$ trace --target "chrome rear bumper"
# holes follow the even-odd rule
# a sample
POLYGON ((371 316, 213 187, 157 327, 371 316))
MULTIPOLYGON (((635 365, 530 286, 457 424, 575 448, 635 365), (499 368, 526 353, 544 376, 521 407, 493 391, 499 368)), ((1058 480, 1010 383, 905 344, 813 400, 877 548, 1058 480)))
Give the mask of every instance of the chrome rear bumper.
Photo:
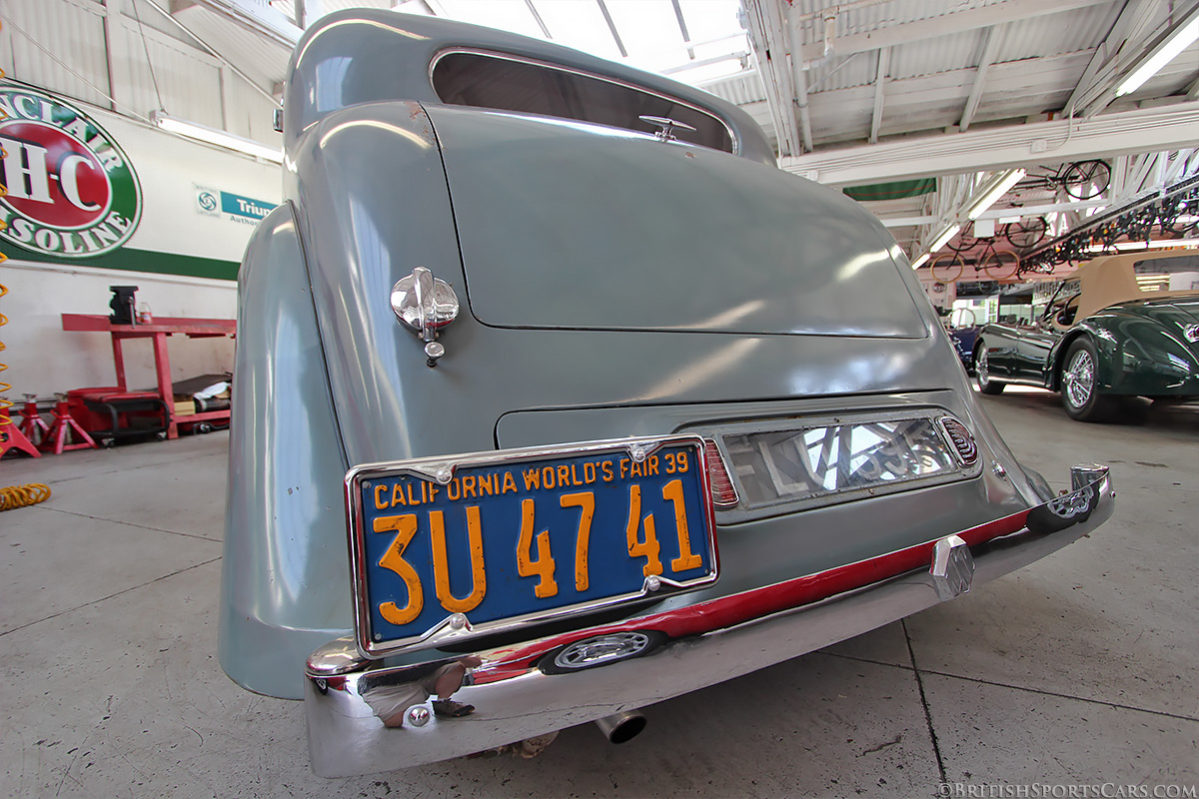
MULTIPOLYGON (((351 638, 339 639, 312 654, 306 670, 305 705, 312 767, 319 776, 337 777, 385 771, 466 755, 654 703, 730 679, 838 642, 904 617, 1033 562, 1089 533, 1109 518, 1114 508, 1114 490, 1106 467, 1075 467, 1072 471, 1072 492, 1031 510, 955 534, 901 551, 711 603, 722 606, 693 615, 724 620, 708 631, 670 640, 651 654, 580 672, 545 674, 537 666, 540 656, 563 645, 561 637, 476 654, 482 661, 453 699, 477 707, 472 715, 447 719, 419 709, 399 727, 386 725, 363 696, 381 692, 425 708, 432 673, 457 661, 453 658, 411 666, 383 666, 360 659, 351 638), (727 624, 730 604, 762 606, 760 598, 810 596, 809 586, 832 585, 837 592, 784 609, 727 624), (843 589, 845 574, 867 575, 888 565, 909 563, 913 557, 924 566, 843 589)), ((611 625, 572 633, 573 640, 613 629, 663 629, 670 621, 664 613, 623 625, 611 625)))

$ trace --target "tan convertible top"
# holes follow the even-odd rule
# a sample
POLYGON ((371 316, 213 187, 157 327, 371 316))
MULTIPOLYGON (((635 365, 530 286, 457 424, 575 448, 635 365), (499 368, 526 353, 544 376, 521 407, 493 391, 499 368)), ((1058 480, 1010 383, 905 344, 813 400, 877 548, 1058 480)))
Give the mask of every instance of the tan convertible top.
POLYGON ((1133 267, 1135 263, 1162 258, 1178 258, 1180 253, 1167 251, 1155 253, 1138 252, 1099 257, 1080 266, 1077 275, 1081 282, 1081 294, 1077 311, 1074 318, 1080 320, 1102 309, 1115 304, 1135 300, 1158 299, 1171 297, 1194 296, 1199 293, 1193 290, 1145 292, 1139 288, 1133 267))

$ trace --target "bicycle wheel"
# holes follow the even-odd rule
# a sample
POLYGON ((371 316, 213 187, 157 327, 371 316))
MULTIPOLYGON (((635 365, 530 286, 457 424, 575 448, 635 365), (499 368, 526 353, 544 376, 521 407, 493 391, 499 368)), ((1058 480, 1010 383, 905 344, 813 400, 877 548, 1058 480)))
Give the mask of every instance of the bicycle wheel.
POLYGON ((1007 280, 1016 277, 1020 264, 1020 258, 1014 250, 992 250, 983 261, 982 270, 992 279, 998 281, 1007 280))
POLYGON ((979 239, 967 231, 964 227, 956 237, 946 244, 945 246, 956 253, 961 253, 969 250, 973 248, 979 243, 979 239))
POLYGON ((1062 174, 1060 179, 1063 187, 1068 195, 1076 199, 1082 200, 1091 199, 1100 195, 1110 186, 1110 168, 1105 161, 1097 160, 1087 160, 1070 164, 1062 174))
POLYGON ((930 272, 934 279, 943 283, 954 283, 961 275, 965 265, 962 257, 955 252, 943 252, 933 258, 930 264, 930 272))
POLYGON ((1034 217, 1005 225, 1003 233, 1008 242, 1017 249, 1028 249, 1033 247, 1044 239, 1048 231, 1048 224, 1044 217, 1034 217))

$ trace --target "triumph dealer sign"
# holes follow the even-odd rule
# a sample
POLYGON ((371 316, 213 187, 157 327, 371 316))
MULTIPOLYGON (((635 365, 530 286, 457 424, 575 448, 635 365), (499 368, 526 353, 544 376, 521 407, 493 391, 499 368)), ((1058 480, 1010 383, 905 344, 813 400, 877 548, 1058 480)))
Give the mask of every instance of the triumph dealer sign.
POLYGON ((0 198, 0 213, 8 226, 0 231, 0 237, 26 249, 57 258, 87 258, 111 252, 126 242, 136 229, 142 211, 142 194, 138 179, 129 159, 109 134, 82 111, 53 96, 28 87, 0 85, 0 145, 5 153, 0 178, 8 194, 0 198))

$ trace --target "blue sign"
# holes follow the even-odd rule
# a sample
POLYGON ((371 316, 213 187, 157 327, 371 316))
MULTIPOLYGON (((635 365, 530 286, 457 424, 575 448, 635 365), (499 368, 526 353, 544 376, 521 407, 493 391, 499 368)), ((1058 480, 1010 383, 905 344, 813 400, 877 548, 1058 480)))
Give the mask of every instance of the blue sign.
POLYGON ((232 215, 257 220, 264 218, 275 208, 275 204, 222 191, 220 193, 222 211, 232 215))

